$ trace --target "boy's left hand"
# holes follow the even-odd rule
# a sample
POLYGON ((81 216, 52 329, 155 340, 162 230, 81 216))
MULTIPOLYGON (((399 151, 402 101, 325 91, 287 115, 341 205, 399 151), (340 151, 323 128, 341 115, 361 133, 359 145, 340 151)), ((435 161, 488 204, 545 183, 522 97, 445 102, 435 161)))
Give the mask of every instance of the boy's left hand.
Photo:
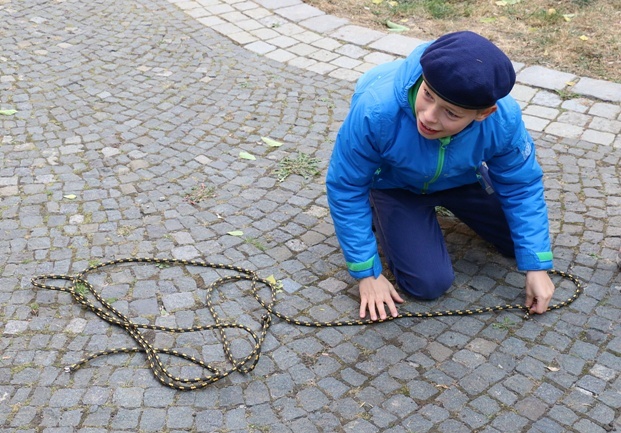
POLYGON ((529 314, 535 313, 542 314, 546 311, 554 293, 555 287, 548 274, 544 269, 540 271, 527 271, 526 276, 526 301, 525 305, 530 308, 529 314))

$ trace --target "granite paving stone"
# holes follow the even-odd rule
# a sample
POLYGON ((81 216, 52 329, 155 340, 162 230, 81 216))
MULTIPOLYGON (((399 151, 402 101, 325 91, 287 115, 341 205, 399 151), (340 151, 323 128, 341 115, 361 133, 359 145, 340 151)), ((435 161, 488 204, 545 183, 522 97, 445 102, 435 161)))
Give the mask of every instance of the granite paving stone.
POLYGON ((519 71, 517 77, 517 81, 523 84, 534 85, 535 83, 537 87, 545 88, 551 90, 560 90, 565 88, 569 85, 567 84, 578 78, 571 74, 556 71, 540 66, 531 66, 519 71))
MULTIPOLYGON (((347 273, 328 210, 324 180, 334 138, 347 113, 356 80, 372 66, 403 57, 424 40, 365 28, 297 0, 132 0, 121 2, 0 1, 1 39, 0 109, 17 109, 15 115, 0 115, 0 355, 0 431, 5 432, 270 432, 594 432, 621 430, 621 282, 617 266, 621 240, 621 187, 618 172, 621 156, 621 84, 514 62, 519 81, 511 93, 523 109, 525 124, 535 139, 548 199, 555 266, 582 279, 585 292, 571 305, 525 320, 519 312, 486 313, 474 316, 400 319, 376 325, 301 327, 273 316, 256 367, 245 373, 234 371, 198 391, 179 391, 155 379, 144 352, 102 354, 69 373, 64 368, 96 352, 138 346, 125 331, 81 307, 68 294, 32 286, 31 277, 47 273, 75 275, 88 267, 127 257, 191 260, 245 267, 276 281, 274 310, 300 320, 357 320, 359 303, 355 282, 347 273), (302 153, 318 159, 318 176, 293 175, 281 182, 275 174, 281 160, 302 153), (262 136, 282 142, 278 148, 265 146, 262 136), (256 160, 240 158, 241 151, 252 153, 256 160)), ((259 336, 265 311, 253 296, 252 284, 231 270, 200 268, 178 264, 120 263, 91 270, 87 279, 104 300, 136 324, 189 328, 233 321, 259 336), (208 296, 218 316, 214 318, 205 304, 208 296), (210 286, 222 277, 227 284, 210 286)), ((455 286, 444 298, 426 303, 407 298, 400 311, 419 312, 523 302, 524 275, 452 217, 440 219, 455 266, 455 286)), ((143 339, 158 348, 186 353, 210 365, 207 370, 173 354, 159 353, 163 369, 173 377, 212 376, 242 362, 257 342, 244 329, 206 329, 183 333, 139 328, 143 339), (222 340, 235 359, 227 357, 222 340)), ((575 287, 556 276, 558 302, 570 297, 575 287)), ((67 279, 48 279, 50 284, 69 288, 67 279)), ((86 298, 101 307, 92 294, 86 298)))

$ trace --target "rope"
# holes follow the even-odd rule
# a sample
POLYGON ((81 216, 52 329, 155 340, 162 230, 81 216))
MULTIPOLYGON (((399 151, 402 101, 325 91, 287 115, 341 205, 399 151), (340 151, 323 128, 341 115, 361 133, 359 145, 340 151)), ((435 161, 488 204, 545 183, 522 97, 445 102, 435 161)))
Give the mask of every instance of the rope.
MULTIPOLYGON (((427 318, 449 316, 462 316, 509 310, 521 310, 526 313, 525 318, 529 317, 529 308, 520 304, 511 304, 460 310, 461 309, 426 312, 404 312, 395 317, 390 316, 383 320, 355 320, 323 322, 300 320, 286 316, 274 309, 274 300, 276 289, 274 283, 259 276, 256 272, 236 266, 189 260, 146 258, 124 258, 90 266, 75 275, 50 274, 42 275, 32 278, 32 283, 35 287, 66 292, 70 294, 77 302, 107 322, 122 328, 136 341, 138 347, 124 347, 100 351, 91 354, 65 369, 68 372, 73 372, 93 359, 110 354, 144 352, 152 372, 161 383, 174 389, 183 391, 203 388, 235 372, 248 373, 254 369, 259 359, 262 345, 274 316, 290 324, 309 327, 327 327, 368 325, 405 318, 427 318), (182 265, 234 271, 235 275, 220 277, 207 286, 207 295, 206 304, 215 322, 214 324, 188 327, 173 327, 136 323, 116 309, 95 290, 92 284, 87 281, 87 274, 102 268, 125 263, 145 263, 159 265, 182 265), (155 347, 149 343, 141 330, 147 329, 176 333, 215 330, 219 332, 223 350, 232 366, 229 370, 223 370, 185 353, 164 348, 155 347), (221 321, 211 302, 211 294, 220 286, 229 282, 244 280, 250 281, 252 294, 265 311, 260 320, 261 328, 258 333, 243 324, 221 321), (160 354, 168 355, 186 360, 208 371, 208 374, 192 378, 175 376, 168 371, 160 359, 160 354), (225 333, 225 329, 239 329, 248 334, 254 342, 254 348, 245 358, 237 359, 232 352, 230 342, 225 333), (270 291, 270 299, 266 301, 259 294, 260 287, 267 287, 270 291), (96 306, 83 295, 87 292, 91 293, 102 307, 96 306), (47 284, 48 280, 61 280, 69 283, 64 286, 47 284)), ((577 299, 583 291, 581 282, 573 275, 557 270, 549 270, 548 273, 558 275, 571 281, 576 287, 575 292, 566 300, 549 306, 547 311, 554 310, 567 306, 577 299)))

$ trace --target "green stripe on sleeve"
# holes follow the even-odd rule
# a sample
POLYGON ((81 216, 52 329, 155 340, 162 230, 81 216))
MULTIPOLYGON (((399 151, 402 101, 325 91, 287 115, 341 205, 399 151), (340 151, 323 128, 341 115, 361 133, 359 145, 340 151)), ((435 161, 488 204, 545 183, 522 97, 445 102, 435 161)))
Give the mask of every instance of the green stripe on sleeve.
POLYGON ((372 258, 364 262, 358 263, 354 263, 348 262, 346 263, 349 270, 353 272, 357 272, 367 270, 373 267, 375 257, 372 257, 372 258))
POLYGON ((551 261, 553 258, 553 253, 551 252, 539 252, 541 253, 537 253, 537 255, 540 261, 551 261))

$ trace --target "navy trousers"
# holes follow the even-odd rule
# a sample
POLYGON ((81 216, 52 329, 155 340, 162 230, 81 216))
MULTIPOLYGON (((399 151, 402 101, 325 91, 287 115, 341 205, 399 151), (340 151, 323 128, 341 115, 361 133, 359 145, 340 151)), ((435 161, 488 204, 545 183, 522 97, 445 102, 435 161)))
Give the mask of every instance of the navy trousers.
POLYGON ((488 194, 479 183, 473 184, 425 195, 416 194, 402 189, 372 190, 370 195, 375 231, 389 267, 396 279, 397 284, 402 290, 419 299, 435 299, 447 291, 453 283, 454 273, 441 228, 436 216, 435 206, 442 206, 449 210, 484 239, 492 244, 505 256, 514 257, 514 246, 506 218, 496 194, 488 194))

